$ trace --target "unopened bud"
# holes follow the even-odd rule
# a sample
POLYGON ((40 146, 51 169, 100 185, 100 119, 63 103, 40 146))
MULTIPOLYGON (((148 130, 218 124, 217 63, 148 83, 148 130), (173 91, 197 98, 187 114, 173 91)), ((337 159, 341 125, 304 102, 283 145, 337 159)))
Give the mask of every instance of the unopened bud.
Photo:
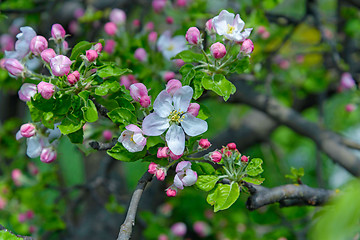
POLYGON ((114 23, 119 25, 120 24, 124 24, 126 20, 126 14, 123 10, 115 8, 116 9, 114 9, 110 12, 110 16, 109 17, 110 21, 114 23))
POLYGON ((147 54, 144 48, 140 48, 136 49, 136 50, 134 54, 134 57, 141 62, 144 62, 147 58, 147 54))
POLYGON ((18 92, 19 99, 25 102, 30 101, 33 96, 37 93, 37 88, 35 84, 28 83, 24 83, 21 87, 19 91, 18 92))
POLYGON ((170 151, 168 147, 161 147, 159 148, 158 149, 157 154, 157 158, 166 158, 170 156, 169 153, 170 151))
POLYGON ((156 164, 152 162, 149 164, 148 171, 150 174, 156 174, 158 168, 158 164, 156 164))
POLYGON ((226 50, 225 46, 221 43, 219 42, 215 42, 217 43, 212 44, 210 48, 210 51, 212 55, 215 59, 219 59, 223 58, 226 54, 226 50))
POLYGON ((98 52, 95 50, 90 50, 92 49, 86 51, 86 58, 87 58, 89 62, 91 62, 95 61, 98 57, 98 52))
POLYGON ((158 36, 157 32, 153 31, 154 32, 150 32, 148 36, 148 41, 151 43, 155 43, 157 40, 157 36, 158 36))
POLYGON ((207 140, 209 139, 200 139, 199 142, 199 147, 203 148, 201 149, 206 149, 210 147, 211 145, 211 143, 207 140))
POLYGON ((242 44, 240 51, 242 53, 245 55, 249 55, 253 52, 254 48, 254 44, 253 43, 250 39, 246 39, 242 44))
POLYGON ((64 39, 65 37, 66 32, 65 31, 63 27, 61 26, 63 25, 58 24, 54 24, 52 25, 51 34, 53 39, 57 40, 64 39))
POLYGON ((166 195, 169 197, 174 197, 178 194, 177 193, 176 189, 170 188, 169 187, 166 191, 166 195))
POLYGON ((40 160, 45 163, 50 163, 54 161, 56 159, 57 155, 56 151, 53 148, 49 147, 51 148, 46 148, 42 149, 40 156, 40 160))
POLYGON ((248 162, 248 157, 244 155, 241 157, 241 161, 244 162, 248 162))
POLYGON ((222 155, 220 152, 216 151, 215 151, 210 154, 210 158, 213 162, 217 163, 221 161, 222 155))
POLYGON ((67 75, 70 71, 70 67, 72 63, 72 61, 67 57, 63 55, 59 55, 50 59, 50 66, 52 71, 55 76, 62 76, 67 75))
POLYGON ((104 29, 107 34, 111 36, 114 36, 115 35, 117 31, 117 27, 115 23, 111 22, 109 22, 104 25, 104 29))
POLYGON ((23 137, 29 138, 35 135, 36 131, 36 127, 32 124, 30 123, 26 123, 28 124, 23 124, 20 129, 20 132, 23 137))
POLYGON ((41 81, 37 86, 38 91, 42 96, 45 99, 50 99, 55 91, 55 86, 53 84, 41 81))
POLYGON ((98 54, 102 51, 103 47, 101 43, 98 43, 94 45, 94 49, 98 54))
POLYGON ((164 76, 164 80, 167 82, 172 79, 174 79, 175 75, 175 73, 171 71, 167 71, 169 72, 165 72, 164 76))
POLYGON ((182 85, 180 81, 176 79, 172 79, 170 80, 169 80, 166 86, 166 91, 171 95, 173 95, 178 89, 182 87, 182 85))
POLYGON ((228 143, 227 146, 229 150, 235 150, 236 148, 236 144, 234 143, 228 143))
POLYGON ((201 41, 200 32, 198 28, 194 27, 190 27, 187 31, 185 37, 186 39, 190 45, 198 45, 201 41))
POLYGON ((163 168, 159 168, 156 172, 156 176, 158 180, 163 181, 164 181, 166 174, 166 170, 163 168))
POLYGON ((200 107, 201 106, 197 103, 190 103, 189 108, 188 106, 187 112, 191 114, 195 117, 197 117, 199 113, 200 107))
POLYGON ((33 38, 30 43, 30 49, 33 54, 37 56, 41 54, 41 52, 48 48, 48 43, 46 39, 42 36, 37 36, 33 38))
POLYGON ((22 76, 24 71, 24 66, 16 59, 6 59, 4 65, 5 69, 11 74, 18 77, 18 76, 22 76))
POLYGON ((41 57, 45 62, 50 63, 50 60, 56 56, 56 55, 55 51, 51 48, 50 48, 43 50, 40 55, 41 55, 41 57))

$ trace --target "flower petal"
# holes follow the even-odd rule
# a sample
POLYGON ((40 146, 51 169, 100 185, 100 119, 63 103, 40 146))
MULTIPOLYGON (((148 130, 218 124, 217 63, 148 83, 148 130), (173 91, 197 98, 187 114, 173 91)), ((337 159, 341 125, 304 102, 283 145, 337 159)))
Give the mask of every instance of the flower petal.
POLYGON ((183 186, 183 184, 179 176, 179 174, 176 174, 174 178, 174 184, 177 188, 181 189, 185 188, 183 186))
POLYGON ((168 127, 169 129, 169 122, 167 118, 163 118, 158 115, 156 112, 149 114, 143 121, 142 127, 143 131, 144 134, 150 136, 158 136, 162 134, 168 127))
POLYGON ((197 173, 194 171, 190 169, 188 169, 186 170, 186 174, 183 178, 182 181, 184 186, 190 186, 195 184, 197 180, 197 173))
POLYGON ((119 138, 118 137, 118 142, 122 143, 126 138, 130 138, 133 133, 133 132, 128 130, 124 130, 121 134, 119 138))
POLYGON ((187 135, 192 136, 196 136, 201 134, 207 131, 208 127, 207 122, 201 119, 195 117, 191 114, 189 113, 187 113, 183 115, 184 117, 183 121, 181 121, 181 125, 187 135))
POLYGON ((136 144, 135 142, 130 139, 132 138, 127 136, 123 139, 122 144, 129 152, 138 152, 143 150, 144 146, 136 144))
POLYGON ((234 21, 233 19, 233 23, 232 25, 234 26, 235 30, 241 32, 245 25, 244 21, 241 19, 239 14, 236 14, 234 21))
POLYGON ((174 93, 173 100, 175 110, 176 110, 180 112, 186 112, 190 104, 191 99, 193 95, 193 89, 189 86, 185 86, 180 88, 174 93))
POLYGON ((185 135, 183 129, 179 126, 175 124, 172 124, 166 134, 166 141, 170 150, 176 155, 180 155, 184 152, 185 146, 185 135))
POLYGON ((137 126, 133 124, 129 124, 131 125, 128 125, 125 127, 126 129, 135 133, 142 133, 142 130, 137 126))
POLYGON ((184 171, 191 168, 191 162, 187 161, 182 161, 179 163, 178 164, 176 168, 176 171, 177 173, 183 171, 184 171))
POLYGON ((35 158, 39 156, 40 156, 42 149, 42 145, 39 137, 38 136, 34 136, 27 139, 27 155, 31 158, 35 158))
POLYGON ((172 102, 172 98, 170 94, 165 90, 161 91, 154 102, 154 110, 160 117, 164 118, 169 116, 171 111, 173 110, 172 102))
POLYGON ((232 25, 234 20, 234 16, 236 16, 232 13, 227 12, 229 11, 224 10, 222 11, 221 11, 219 15, 213 18, 213 24, 214 28, 217 33, 217 34, 222 35, 226 34, 228 30, 228 25, 232 25))
POLYGON ((143 133, 135 133, 133 136, 133 141, 137 144, 143 146, 147 145, 146 144, 146 138, 141 134, 143 133))

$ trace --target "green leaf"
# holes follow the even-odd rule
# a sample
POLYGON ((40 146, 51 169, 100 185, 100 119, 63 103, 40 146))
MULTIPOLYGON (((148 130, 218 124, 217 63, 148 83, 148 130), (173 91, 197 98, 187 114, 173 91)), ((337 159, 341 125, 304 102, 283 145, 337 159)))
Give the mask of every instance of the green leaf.
POLYGON ((1 230, 0 233, 0 239, 9 240, 23 240, 23 238, 20 238, 13 234, 12 234, 6 230, 1 230))
POLYGON ((160 136, 149 136, 147 139, 146 146, 149 148, 154 146, 160 143, 164 143, 164 142, 163 138, 162 140, 160 136))
POLYGON ((131 111, 135 111, 135 107, 134 106, 131 102, 123 97, 118 97, 115 99, 120 107, 125 108, 131 111))
POLYGON ((136 116, 132 112, 125 108, 121 108, 121 107, 113 110, 107 114, 112 121, 117 124, 121 124, 122 123, 126 125, 138 122, 136 116))
POLYGON ((204 77, 203 79, 202 77, 202 84, 205 89, 214 91, 214 92, 223 97, 225 101, 227 101, 231 94, 235 93, 236 89, 236 87, 222 75, 218 74, 214 76, 213 79, 204 77))
POLYGON ((202 81, 203 78, 210 78, 206 73, 199 71, 197 71, 195 75, 195 77, 193 81, 194 91, 193 99, 198 99, 202 94, 204 90, 203 88, 202 81))
POLYGON ((121 143, 116 143, 116 145, 111 149, 107 151, 107 154, 116 159, 121 161, 128 162, 133 162, 141 159, 145 156, 146 152, 146 149, 142 150, 144 151, 132 153, 125 149, 121 143))
POLYGON ((82 128, 85 122, 81 119, 81 120, 79 119, 75 116, 71 114, 64 119, 58 127, 60 130, 62 134, 66 135, 77 131, 82 128))
POLYGON ((241 179, 246 182, 251 183, 258 185, 260 185, 262 182, 263 184, 264 178, 255 178, 249 177, 245 177, 241 179))
POLYGON ((45 127, 53 129, 52 128, 54 127, 54 123, 55 119, 54 118, 54 114, 51 112, 44 112, 42 117, 41 120, 42 123, 45 127))
POLYGON ((85 90, 85 91, 80 92, 78 95, 79 96, 85 101, 87 101, 90 95, 90 92, 85 90))
POLYGON ((70 55, 70 60, 76 60, 81 54, 85 54, 86 50, 89 50, 92 46, 93 44, 89 42, 85 41, 82 41, 77 44, 76 44, 72 50, 71 57, 70 55))
POLYGON ((115 92, 119 90, 120 89, 120 85, 118 81, 116 80, 108 80, 106 81, 97 87, 96 86, 95 93, 96 95, 103 96, 107 95, 110 92, 115 92))
POLYGON ((214 212, 216 212, 220 210, 224 210, 230 207, 238 198, 240 194, 240 191, 239 186, 236 182, 232 182, 230 185, 226 184, 220 184, 222 183, 217 184, 216 188, 210 192, 207 198, 207 202, 211 205, 214 205, 214 212))
POLYGON ((180 68, 179 72, 181 73, 182 77, 182 84, 185 85, 190 85, 191 81, 194 77, 196 72, 195 71, 192 64, 186 64, 180 68))
POLYGON ((31 100, 32 105, 36 108, 40 110, 45 112, 49 112, 53 110, 55 103, 56 100, 54 98, 46 99, 43 98, 40 93, 37 93, 31 100))
POLYGON ((196 171, 198 175, 213 175, 215 172, 215 170, 211 164, 204 162, 194 162, 191 167, 192 169, 192 170, 196 171))
POLYGON ((60 97, 56 97, 55 105, 53 110, 52 110, 54 114, 59 115, 63 115, 67 114, 71 106, 71 96, 69 95, 63 95, 60 97))
POLYGON ((211 116, 211 113, 208 108, 204 105, 200 104, 200 108, 199 113, 197 117, 198 118, 204 120, 205 120, 211 116))
POLYGON ((235 62, 234 64, 230 65, 229 70, 231 73, 235 72, 239 74, 241 74, 245 72, 249 67, 249 58, 247 57, 245 57, 235 62))
POLYGON ((205 61, 205 56, 203 54, 197 53, 192 52, 194 51, 189 50, 185 50, 179 53, 174 57, 171 59, 181 59, 185 62, 196 62, 205 61))
POLYGON ((98 113, 95 104, 89 98, 86 102, 86 106, 81 108, 81 109, 83 112, 85 121, 90 122, 94 122, 98 120, 98 113))
POLYGON ((83 137, 84 133, 83 132, 83 128, 81 128, 75 132, 71 133, 67 135, 72 143, 77 144, 82 144, 83 142, 83 137))
POLYGON ((198 178, 197 183, 196 181, 196 186, 200 189, 204 191, 209 191, 215 187, 215 185, 219 179, 219 176, 213 175, 200 175, 198 178))
POLYGON ((101 67, 97 70, 97 75, 102 78, 110 77, 112 76, 117 77, 129 72, 131 72, 131 70, 124 68, 126 69, 123 69, 117 66, 113 65, 105 65, 101 67))
POLYGON ((41 121, 41 117, 43 116, 43 111, 40 110, 35 107, 34 108, 33 101, 29 101, 26 103, 29 109, 32 121, 35 122, 41 121))
POLYGON ((256 176, 262 173, 263 171, 261 164, 263 163, 262 159, 258 158, 253 158, 249 164, 248 165, 246 169, 246 173, 250 176, 256 176))

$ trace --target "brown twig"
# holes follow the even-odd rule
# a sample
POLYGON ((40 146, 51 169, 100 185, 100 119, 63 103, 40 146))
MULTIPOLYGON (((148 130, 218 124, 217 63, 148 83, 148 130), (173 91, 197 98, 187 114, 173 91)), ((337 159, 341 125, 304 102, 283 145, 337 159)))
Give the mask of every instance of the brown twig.
POLYGON ((101 151, 108 150, 115 146, 117 142, 117 138, 113 138, 111 142, 107 143, 97 142, 99 141, 93 141, 89 142, 90 147, 91 147, 96 150, 101 151))

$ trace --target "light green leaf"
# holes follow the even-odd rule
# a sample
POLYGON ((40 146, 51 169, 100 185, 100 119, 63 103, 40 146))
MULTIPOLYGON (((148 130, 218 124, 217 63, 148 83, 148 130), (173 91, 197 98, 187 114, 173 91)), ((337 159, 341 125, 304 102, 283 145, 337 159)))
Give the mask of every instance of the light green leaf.
POLYGON ((119 106, 120 107, 125 108, 131 111, 135 111, 135 107, 134 106, 130 101, 123 97, 118 97, 114 100, 116 100, 119 106))
POLYGON ((225 101, 227 101, 231 94, 235 93, 236 89, 236 87, 222 75, 218 74, 214 76, 213 79, 209 78, 206 77, 202 78, 202 84, 205 89, 214 91, 214 92, 223 97, 225 101))
POLYGON ((230 185, 226 184, 220 184, 222 183, 217 184, 215 189, 211 191, 207 198, 207 202, 211 205, 214 205, 214 212, 216 212, 220 210, 224 210, 230 207, 238 198, 240 194, 240 191, 239 186, 236 182, 232 182, 230 185))
POLYGON ((72 50, 71 57, 70 55, 70 60, 76 60, 81 54, 85 54, 86 50, 89 50, 93 44, 89 42, 85 41, 80 41, 82 42, 77 43, 72 50))
POLYGON ((179 72, 181 73, 182 77, 182 85, 190 85, 191 81, 194 77, 196 72, 195 71, 192 64, 186 64, 180 68, 179 72))
POLYGON ((113 65, 107 65, 100 67, 97 71, 97 75, 102 78, 111 77, 111 76, 116 77, 120 76, 126 73, 131 72, 131 70, 124 68, 126 69, 123 69, 117 66, 113 65))
POLYGON ((98 113, 95 104, 89 98, 86 102, 86 106, 81 108, 82 112, 83 112, 85 121, 90 122, 94 122, 98 120, 98 113))
POLYGON ((198 178, 197 183, 196 181, 196 186, 200 189, 204 191, 209 191, 215 187, 215 185, 219 179, 219 176, 213 175, 200 175, 198 178))
POLYGON ((202 83, 202 79, 205 78, 211 78, 206 73, 199 71, 197 71, 194 78, 193 83, 194 89, 194 93, 193 97, 194 99, 198 99, 202 94, 204 90, 202 83))
POLYGON ((132 112, 125 108, 121 108, 121 107, 113 110, 107 114, 112 121, 117 124, 121 124, 122 123, 126 125, 134 123, 136 123, 137 119, 135 115, 132 112))
POLYGON ((215 172, 215 170, 211 164, 204 162, 193 162, 191 166, 192 170, 196 171, 198 175, 213 175, 215 172))
POLYGON ((263 184, 264 178, 255 178, 249 177, 245 177, 241 179, 246 182, 251 183, 258 185, 260 185, 262 182, 263 184))
POLYGON ((185 62, 196 62, 205 61, 205 56, 203 54, 192 52, 194 51, 189 50, 185 50, 179 53, 174 57, 171 59, 181 59, 185 62))
POLYGON ((262 159, 258 158, 253 158, 249 164, 248 165, 246 169, 246 173, 250 176, 256 176, 262 173, 263 171, 261 164, 263 163, 262 159))
POLYGON ((128 162, 132 162, 137 161, 141 159, 145 156, 146 152, 146 149, 142 150, 141 152, 137 152, 133 153, 129 152, 128 150, 124 148, 122 144, 118 142, 113 148, 107 151, 107 154, 116 159, 121 161, 128 162))
POLYGON ((104 96, 108 94, 110 92, 115 92, 119 90, 120 89, 120 85, 118 81, 114 80, 108 80, 106 81, 100 85, 95 89, 95 94, 99 96, 104 96))
POLYGON ((23 240, 23 238, 20 238, 13 234, 12 234, 6 230, 1 230, 0 233, 0 239, 9 240, 23 240))
POLYGON ((61 123, 58 127, 60 130, 62 134, 66 135, 77 131, 81 128, 82 128, 85 122, 84 121, 77 118, 73 115, 68 115, 61 123))

